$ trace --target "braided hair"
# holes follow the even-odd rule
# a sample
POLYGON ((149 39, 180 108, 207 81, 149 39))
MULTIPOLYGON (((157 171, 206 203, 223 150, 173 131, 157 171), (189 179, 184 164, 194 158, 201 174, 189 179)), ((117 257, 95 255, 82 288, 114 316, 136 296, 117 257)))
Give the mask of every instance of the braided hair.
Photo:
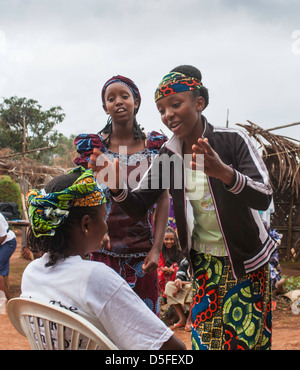
MULTIPOLYGON (((194 78, 200 81, 202 81, 202 75, 200 71, 196 67, 189 65, 181 65, 179 66, 174 68, 171 72, 176 72, 184 74, 185 76, 194 78)), ((209 102, 209 95, 208 90, 204 85, 201 89, 193 90, 192 93, 194 97, 202 96, 204 98, 205 102, 205 108, 208 106, 209 102)))
MULTIPOLYGON (((143 132, 144 128, 141 128, 136 119, 136 116, 134 116, 133 121, 133 130, 134 140, 140 140, 138 139, 144 140, 146 139, 146 135, 144 131, 143 132)), ((102 134, 103 133, 108 134, 107 138, 103 140, 106 146, 109 147, 111 138, 112 130, 112 119, 113 118, 109 117, 106 125, 98 134, 102 134)))

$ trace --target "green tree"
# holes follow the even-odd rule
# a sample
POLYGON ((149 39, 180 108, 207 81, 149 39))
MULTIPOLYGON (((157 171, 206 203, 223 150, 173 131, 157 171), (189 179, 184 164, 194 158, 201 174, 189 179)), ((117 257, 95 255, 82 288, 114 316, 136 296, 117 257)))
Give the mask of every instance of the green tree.
MULTIPOLYGON (((0 106, 0 148, 10 148, 15 152, 21 152, 23 139, 23 121, 25 118, 26 130, 26 150, 36 149, 56 145, 59 139, 60 135, 53 127, 62 122, 65 117, 63 110, 60 106, 52 107, 48 110, 43 110, 36 100, 24 98, 19 98, 14 96, 10 98, 4 98, 0 106)), ((39 152, 30 155, 30 157, 36 159, 45 164, 49 164, 52 158, 51 151, 39 152)))
POLYGON ((75 135, 72 135, 68 138, 61 134, 60 135, 57 142, 58 146, 53 151, 53 160, 51 164, 58 167, 66 168, 70 168, 75 166, 74 161, 75 158, 79 156, 76 150, 76 146, 74 144, 75 135))

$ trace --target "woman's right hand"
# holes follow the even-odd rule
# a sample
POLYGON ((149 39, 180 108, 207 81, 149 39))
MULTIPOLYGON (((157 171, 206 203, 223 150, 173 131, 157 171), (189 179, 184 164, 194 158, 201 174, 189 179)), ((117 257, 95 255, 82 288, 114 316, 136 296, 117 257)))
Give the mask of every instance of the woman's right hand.
POLYGON ((181 291, 182 289, 182 281, 180 279, 176 279, 174 283, 176 288, 177 288, 178 291, 181 291))
POLYGON ((88 168, 92 169, 97 180, 99 184, 103 184, 107 186, 113 193, 117 193, 120 189, 120 185, 119 182, 122 177, 121 175, 120 177, 119 159, 115 158, 113 162, 108 159, 98 148, 94 148, 93 153, 90 157, 91 162, 88 163, 88 168))

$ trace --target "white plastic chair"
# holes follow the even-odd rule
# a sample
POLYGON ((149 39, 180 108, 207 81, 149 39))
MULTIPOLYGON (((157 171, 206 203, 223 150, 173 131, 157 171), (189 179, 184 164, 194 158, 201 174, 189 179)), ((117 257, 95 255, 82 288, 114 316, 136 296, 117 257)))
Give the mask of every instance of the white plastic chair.
POLYGON ((79 315, 68 310, 57 306, 26 298, 12 298, 7 305, 7 313, 12 324, 19 333, 27 338, 33 350, 55 350, 53 349, 63 350, 67 349, 74 350, 82 349, 91 350, 117 350, 118 348, 98 329, 88 321, 79 315))

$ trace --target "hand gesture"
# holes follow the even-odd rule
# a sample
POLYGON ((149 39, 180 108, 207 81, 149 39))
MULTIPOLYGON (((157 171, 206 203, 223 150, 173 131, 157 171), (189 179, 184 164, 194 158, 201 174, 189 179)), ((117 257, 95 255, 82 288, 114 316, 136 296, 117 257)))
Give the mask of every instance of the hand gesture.
POLYGON ((199 138, 197 143, 192 146, 193 153, 192 158, 193 159, 190 163, 192 169, 197 170, 203 170, 203 168, 200 168, 196 160, 196 155, 200 154, 204 155, 204 173, 208 176, 218 178, 222 181, 227 185, 231 185, 233 181, 234 175, 234 171, 231 167, 227 165, 221 160, 219 156, 212 148, 209 143, 207 138, 203 139, 199 138))
POLYGON ((158 253, 152 248, 146 257, 145 256, 144 262, 142 266, 143 272, 144 274, 153 272, 158 268, 159 260, 159 253, 158 253))
POLYGON ((176 290, 174 290, 172 294, 174 298, 176 298, 179 291, 180 292, 182 289, 182 281, 180 279, 176 279, 174 283, 176 290))
POLYGON ((107 186, 113 193, 117 193, 119 191, 120 187, 119 181, 122 177, 120 173, 119 163, 119 159, 115 158, 113 162, 108 159, 98 148, 94 148, 93 153, 90 157, 91 162, 89 162, 88 167, 92 169, 99 184, 103 184, 107 186))

